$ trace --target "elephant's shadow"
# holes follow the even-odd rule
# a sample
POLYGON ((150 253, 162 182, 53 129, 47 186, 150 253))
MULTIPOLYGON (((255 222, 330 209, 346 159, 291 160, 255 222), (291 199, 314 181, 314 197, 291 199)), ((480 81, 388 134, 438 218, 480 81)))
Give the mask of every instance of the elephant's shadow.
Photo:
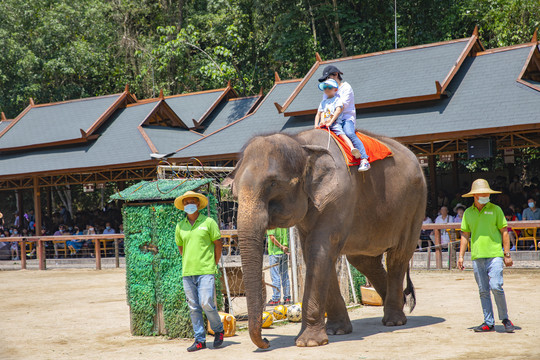
MULTIPOLYGON (((351 320, 353 327, 353 332, 349 334, 329 336, 329 342, 331 343, 336 342, 358 340, 362 340, 373 335, 407 329, 411 329, 438 324, 447 320, 443 318, 431 316, 408 316, 407 324, 403 326, 389 327, 382 325, 380 316, 378 317, 373 317, 351 320)), ((268 350, 294 346, 294 340, 297 335, 272 335, 268 336, 271 341, 271 346, 268 350)))

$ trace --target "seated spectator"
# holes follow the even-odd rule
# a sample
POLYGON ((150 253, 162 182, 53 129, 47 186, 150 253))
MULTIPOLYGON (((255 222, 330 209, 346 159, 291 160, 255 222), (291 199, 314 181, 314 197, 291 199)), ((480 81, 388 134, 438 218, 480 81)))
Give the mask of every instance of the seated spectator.
POLYGON ((465 209, 466 209, 464 205, 460 203, 458 203, 454 208, 453 210, 456 215, 454 216, 453 221, 453 222, 457 223, 461 223, 463 218, 463 216, 465 209))
MULTIPOLYGON (((84 257, 85 256, 91 255, 89 256, 94 257, 94 253, 93 240, 85 240, 83 243, 83 247, 82 251, 84 257)), ((84 235, 95 235, 96 233, 95 229, 93 226, 88 224, 83 232, 84 235)))
MULTIPOLYGON (((78 251, 80 251, 82 247, 83 243, 83 240, 77 239, 73 239, 75 240, 71 240, 67 241, 67 245, 70 251, 70 255, 73 256, 77 255, 78 251)), ((73 230, 72 235, 82 235, 83 233, 79 228, 78 226, 75 226, 73 230)))
MULTIPOLYGON (((440 208, 440 215, 436 218, 435 223, 438 224, 446 224, 454 222, 453 217, 449 214, 448 209, 445 205, 440 208)), ((442 230, 440 231, 441 235, 441 244, 446 246, 450 241, 450 237, 447 231, 446 230, 442 230)))
POLYGON ((103 234, 114 234, 116 233, 115 229, 111 227, 111 223, 107 221, 105 229, 103 230, 103 234))
POLYGON ((528 207, 527 208, 523 210, 522 219, 523 220, 540 220, 540 211, 536 206, 536 202, 534 198, 530 197, 527 203, 528 207))
MULTIPOLYGON (((433 243, 434 238, 433 231, 431 230, 421 230, 421 233, 419 241, 419 251, 423 251, 423 243, 426 242, 428 247, 433 243)), ((433 220, 428 216, 427 211, 425 217, 423 221, 423 225, 426 224, 432 224, 433 220)))
MULTIPOLYGON (((54 242, 54 256, 56 260, 58 257, 58 248, 63 249, 65 245, 64 243, 56 242, 54 242)), ((66 233, 66 226, 62 224, 61 224, 58 229, 53 235, 54 236, 68 235, 66 233)))
MULTIPOLYGON (((511 246, 510 251, 515 251, 516 249, 516 239, 517 235, 514 230, 510 227, 507 228, 509 235, 511 246)), ((504 211, 506 220, 509 221, 517 221, 517 218, 513 212, 510 208, 509 208, 504 211)))
MULTIPOLYGON (((19 260, 19 243, 14 241, 13 240, 10 247, 12 260, 19 260)), ((11 237, 17 237, 19 236, 17 228, 13 228, 11 232, 11 237)))

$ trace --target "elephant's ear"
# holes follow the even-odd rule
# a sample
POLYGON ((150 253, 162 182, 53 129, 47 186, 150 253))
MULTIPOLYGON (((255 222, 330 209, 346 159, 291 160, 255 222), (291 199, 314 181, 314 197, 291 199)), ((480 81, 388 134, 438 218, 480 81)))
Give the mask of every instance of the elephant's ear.
POLYGON ((335 161, 328 150, 323 147, 315 145, 304 145, 303 148, 308 152, 308 160, 304 172, 304 189, 316 208, 320 211, 324 209, 326 205, 334 199, 335 195, 334 189, 338 186, 336 173, 337 169, 335 161))

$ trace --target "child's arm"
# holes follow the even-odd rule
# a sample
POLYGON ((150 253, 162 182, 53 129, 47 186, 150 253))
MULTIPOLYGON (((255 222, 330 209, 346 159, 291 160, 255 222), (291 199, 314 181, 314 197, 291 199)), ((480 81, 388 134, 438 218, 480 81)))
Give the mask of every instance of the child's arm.
POLYGON ((317 128, 320 127, 320 124, 319 124, 321 116, 321 112, 319 111, 318 111, 315 118, 315 126, 313 127, 317 128))
POLYGON ((332 117, 327 123, 327 126, 331 126, 338 118, 341 114, 343 110, 343 108, 344 107, 340 106, 336 108, 332 117))

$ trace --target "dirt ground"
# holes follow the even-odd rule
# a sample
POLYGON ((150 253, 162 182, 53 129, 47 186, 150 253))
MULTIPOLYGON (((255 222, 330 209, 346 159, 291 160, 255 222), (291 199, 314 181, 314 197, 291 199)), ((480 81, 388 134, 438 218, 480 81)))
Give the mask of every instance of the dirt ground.
POLYGON ((168 340, 164 337, 133 337, 129 331, 129 316, 125 298, 125 273, 123 269, 97 271, 93 270, 74 269, 38 271, 0 271, 0 358, 5 359, 212 359, 334 359, 478 359, 493 358, 516 359, 540 359, 540 270, 507 270, 505 274, 505 287, 511 320, 521 329, 512 334, 503 333, 500 321, 496 325, 496 332, 475 335, 470 328, 483 322, 476 284, 471 271, 460 272, 434 271, 413 272, 412 278, 417 290, 417 307, 410 316, 406 326, 390 328, 381 325, 382 307, 363 307, 350 312, 354 329, 351 335, 331 336, 329 345, 316 348, 298 348, 294 346, 294 338, 300 328, 300 324, 289 324, 263 330, 263 334, 271 341, 271 348, 265 351, 257 350, 250 340, 246 331, 239 331, 235 337, 225 339, 224 347, 218 350, 208 349, 189 355, 185 350, 192 340, 182 339, 168 340))

